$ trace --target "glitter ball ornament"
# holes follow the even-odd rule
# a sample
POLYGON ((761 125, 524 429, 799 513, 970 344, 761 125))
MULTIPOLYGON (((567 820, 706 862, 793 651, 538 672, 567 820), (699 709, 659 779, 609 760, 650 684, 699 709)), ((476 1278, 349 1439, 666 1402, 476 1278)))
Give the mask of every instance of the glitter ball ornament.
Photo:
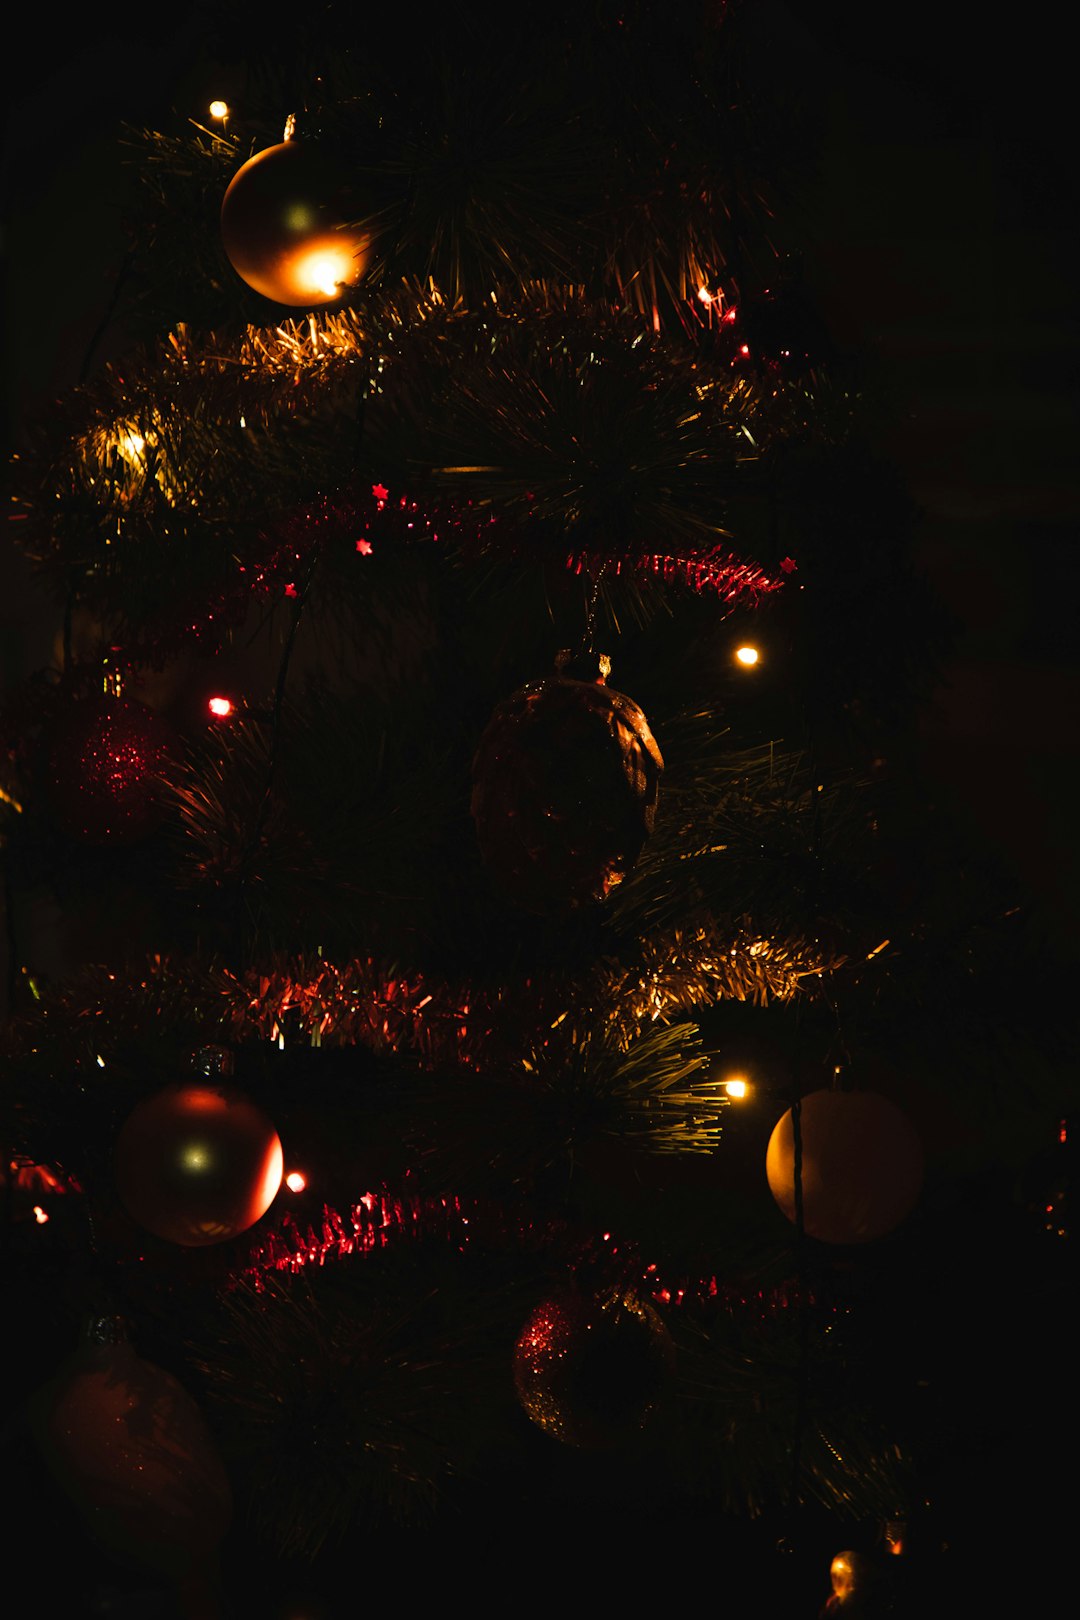
POLYGON ((80 1346, 50 1383, 36 1393, 28 1404, 29 1429, 46 1465, 97 1541, 114 1557, 185 1583, 207 1570, 231 1520, 232 1504, 229 1482, 211 1435, 195 1402, 169 1373, 137 1356, 117 1318, 102 1317, 87 1324, 80 1346))
POLYGON ((483 859, 507 897, 533 914, 559 916, 605 899, 630 871, 653 827, 663 760, 643 711, 629 698, 605 685, 611 661, 598 657, 589 679, 571 678, 568 654, 559 654, 556 676, 525 686, 499 706, 480 741, 473 762, 472 812, 483 859))
POLYGON ((88 845, 111 845, 135 842, 154 830, 161 816, 163 778, 171 757, 174 736, 166 723, 153 710, 131 699, 102 697, 75 702, 49 737, 45 776, 49 802, 54 819, 69 836, 88 845))
MULTIPOLYGON (((827 1243, 847 1245, 871 1242, 893 1231, 913 1211, 922 1190, 924 1151, 913 1127, 898 1106, 875 1092, 822 1089, 802 1098, 800 1106, 802 1149, 801 1173, 804 1229, 809 1236, 827 1243)), ((766 1174, 772 1195, 788 1219, 795 1223, 794 1124, 791 1109, 776 1124, 767 1147, 766 1174)))
POLYGON ((220 1243, 241 1234, 259 1220, 276 1197, 282 1178, 283 1154, 279 1136, 265 1113, 245 1097, 208 1082, 170 1087, 137 1105, 122 1129, 115 1146, 115 1184, 118 1195, 131 1216, 147 1231, 176 1244, 192 1247, 220 1243))
POLYGON ((619 1444, 640 1430, 661 1396, 674 1364, 674 1345, 656 1309, 635 1295, 615 1293, 598 1299, 570 1295, 545 1301, 532 1313, 517 1341, 514 1358, 515 1388, 524 1411, 537 1426, 564 1444, 584 1448, 602 1448, 619 1444))
POLYGON ((369 262, 372 234, 370 226, 357 223, 337 166, 318 148, 296 138, 258 152, 242 166, 230 182, 221 207, 222 244, 233 267, 245 282, 265 297, 280 304, 307 307, 328 303, 361 280, 369 262))

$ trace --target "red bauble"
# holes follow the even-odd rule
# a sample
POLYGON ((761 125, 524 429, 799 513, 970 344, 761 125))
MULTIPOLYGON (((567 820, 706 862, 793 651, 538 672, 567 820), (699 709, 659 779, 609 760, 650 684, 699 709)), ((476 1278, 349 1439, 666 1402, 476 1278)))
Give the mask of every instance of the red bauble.
POLYGON ((121 1131, 115 1148, 115 1180, 118 1195, 131 1216, 150 1233, 185 1247, 205 1246, 228 1240, 250 1228, 270 1208, 282 1179, 283 1156, 280 1138, 267 1116, 250 1100, 206 1082, 169 1088, 137 1105, 121 1131))
POLYGON ((629 873, 653 827, 663 760, 643 711, 631 699, 603 684, 610 662, 602 659, 596 679, 572 679, 562 674, 524 687, 499 706, 480 741, 473 762, 472 812, 483 859, 506 895, 524 909, 538 915, 559 916, 603 900, 629 873))
MULTIPOLYGON (((921 1192, 924 1167, 923 1148, 913 1127, 898 1106, 875 1092, 822 1090, 804 1096, 799 1106, 802 1149, 801 1173, 804 1229, 808 1236, 830 1244, 850 1245, 871 1242, 893 1231, 913 1211, 921 1192)), ((770 1190, 786 1217, 795 1223, 794 1126, 790 1109, 774 1127, 767 1149, 766 1172, 770 1190)))
POLYGON ((103 697, 76 701, 50 734, 46 768, 46 784, 53 817, 66 833, 81 842, 98 846, 136 842, 155 828, 161 813, 163 780, 174 744, 171 729, 154 711, 131 699, 103 697))
POLYGON ((93 1323, 80 1349, 29 1404, 30 1427, 46 1465, 97 1540, 113 1555, 175 1580, 188 1581, 207 1570, 231 1520, 231 1488, 215 1444, 195 1402, 169 1373, 137 1356, 114 1318, 93 1323))
POLYGON ((221 214, 222 241, 229 260, 242 279, 269 300, 291 306, 310 307, 331 302, 360 281, 369 260, 372 228, 353 220, 353 210, 335 166, 325 153, 301 140, 292 139, 256 153, 234 176, 224 196, 221 214))
POLYGON ((518 1397, 528 1417, 549 1435, 565 1444, 585 1448, 604 1448, 624 1442, 640 1430, 661 1396, 674 1366, 674 1347, 665 1325, 652 1305, 633 1294, 615 1293, 599 1298, 570 1295, 545 1301, 532 1313, 517 1342, 514 1359, 514 1379, 518 1397))

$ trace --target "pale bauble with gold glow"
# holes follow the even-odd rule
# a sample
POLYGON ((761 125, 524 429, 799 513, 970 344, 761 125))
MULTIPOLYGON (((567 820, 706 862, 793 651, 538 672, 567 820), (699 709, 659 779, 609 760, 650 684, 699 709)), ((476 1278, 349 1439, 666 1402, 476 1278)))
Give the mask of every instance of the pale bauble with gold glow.
MULTIPOLYGON (((849 1245, 874 1241, 897 1229, 915 1207, 922 1189, 925 1156, 918 1136, 904 1112, 887 1098, 875 1092, 822 1089, 801 1098, 800 1111, 803 1223, 805 1234, 828 1244, 849 1245)), ((789 1221, 796 1222, 793 1115, 789 1109, 776 1124, 767 1147, 766 1172, 771 1193, 789 1221)))

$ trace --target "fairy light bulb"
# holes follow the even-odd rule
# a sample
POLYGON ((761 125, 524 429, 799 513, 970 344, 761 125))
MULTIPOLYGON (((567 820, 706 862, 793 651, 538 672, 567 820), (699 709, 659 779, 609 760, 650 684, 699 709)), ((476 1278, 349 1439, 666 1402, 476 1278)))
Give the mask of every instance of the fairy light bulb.
POLYGON ((753 644, 743 644, 735 650, 735 659, 742 667, 749 668, 756 666, 760 660, 759 650, 753 644))
POLYGON ((750 1088, 748 1080, 742 1075, 732 1075, 724 1081, 724 1090, 726 1095, 733 1100, 743 1100, 748 1096, 750 1088))
POLYGON ((127 430, 120 433, 117 443, 118 449, 125 460, 136 462, 140 460, 146 443, 145 438, 135 430, 127 430))
POLYGON ((209 112, 211 116, 224 122, 228 118, 230 110, 228 105, 224 100, 216 99, 209 104, 209 112))

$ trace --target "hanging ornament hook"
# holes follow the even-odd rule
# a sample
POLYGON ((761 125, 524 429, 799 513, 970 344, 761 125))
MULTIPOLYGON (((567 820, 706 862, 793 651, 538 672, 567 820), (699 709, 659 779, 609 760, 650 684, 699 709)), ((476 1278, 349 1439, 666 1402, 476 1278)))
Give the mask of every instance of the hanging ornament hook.
POLYGON ((594 575, 590 573, 590 587, 585 610, 585 622, 580 650, 582 656, 595 652, 595 633, 601 586, 608 567, 608 559, 604 559, 594 575))

